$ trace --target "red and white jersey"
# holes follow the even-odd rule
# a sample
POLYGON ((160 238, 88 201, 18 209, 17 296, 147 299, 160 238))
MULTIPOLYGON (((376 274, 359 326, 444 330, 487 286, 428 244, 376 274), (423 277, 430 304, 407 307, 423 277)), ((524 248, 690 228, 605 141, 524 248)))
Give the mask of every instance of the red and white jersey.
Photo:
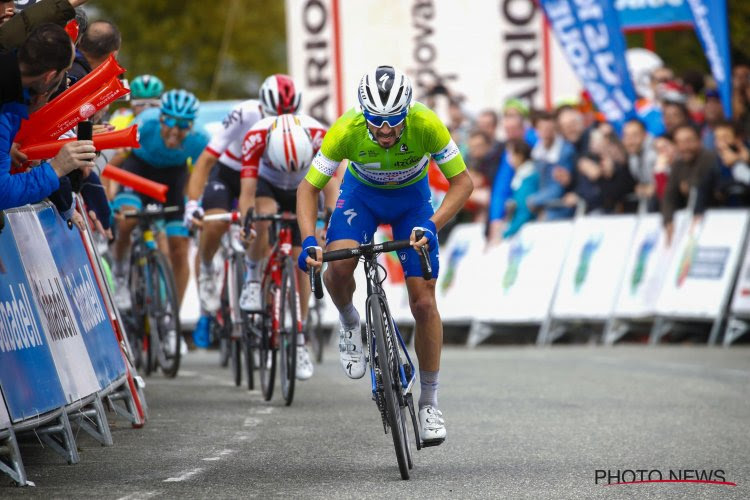
POLYGON ((210 153, 218 158, 220 162, 237 171, 241 171, 241 164, 242 142, 248 130, 262 118, 259 101, 255 99, 249 99, 237 105, 227 114, 222 123, 223 127, 221 131, 213 136, 206 149, 210 153))
MULTIPOLYGON (((266 154, 266 147, 269 128, 278 117, 273 116, 264 118, 255 124, 245 136, 242 146, 242 165, 241 178, 254 178, 261 177, 278 188, 286 190, 296 189, 309 170, 310 165, 306 165, 303 169, 291 172, 278 170, 271 165, 266 154)), ((295 116, 299 119, 301 124, 308 132, 312 140, 313 156, 318 152, 327 130, 319 121, 306 115, 299 114, 295 116)))

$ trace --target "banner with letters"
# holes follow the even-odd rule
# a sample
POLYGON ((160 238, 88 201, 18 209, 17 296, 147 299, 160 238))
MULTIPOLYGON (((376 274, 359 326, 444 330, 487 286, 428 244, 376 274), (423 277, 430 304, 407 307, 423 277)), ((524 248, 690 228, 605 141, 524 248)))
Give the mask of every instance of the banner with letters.
POLYGON ((727 0, 686 0, 693 18, 696 33, 702 45, 710 66, 712 74, 718 86, 725 116, 730 119, 732 115, 732 107, 731 103, 732 91, 730 51, 728 22, 727 15, 727 0))
POLYGON ((14 422, 53 410, 67 403, 57 372, 43 324, 38 314, 33 294, 14 240, 13 230, 7 223, 0 233, 0 385, 11 417, 14 422))
POLYGON ((639 29, 660 28, 672 26, 682 26, 692 24, 692 17, 686 0, 614 0, 615 9, 617 10, 621 26, 625 29, 639 29))
POLYGON ((552 310, 552 317, 557 318, 588 319, 605 320, 611 315, 618 292, 623 269, 622 263, 626 262, 637 223, 637 217, 629 215, 612 215, 608 216, 591 216, 579 219, 574 224, 570 246, 560 274, 560 279, 552 310))
POLYGON ((548 97, 552 106, 560 100, 579 97, 581 87, 555 39, 550 34, 535 0, 489 1, 423 0, 415 3, 397 0, 286 0, 287 66, 303 96, 302 110, 327 125, 332 124, 339 115, 358 103, 356 92, 362 75, 379 65, 393 65, 404 71, 412 79, 415 99, 424 101, 433 89, 438 92, 434 104, 441 117, 447 110, 444 88, 456 98, 465 99, 464 105, 473 113, 486 108, 497 110, 510 98, 518 98, 535 107, 544 107, 548 97))
POLYGON ((479 276, 478 284, 483 287, 475 292, 482 299, 476 301, 476 320, 493 323, 542 323, 547 316, 557 281, 572 233, 573 223, 569 221, 532 223, 525 224, 518 234, 489 251, 484 259, 484 271, 479 276))
POLYGON ((635 116, 636 93, 628 71, 625 55, 626 45, 617 14, 611 0, 539 0, 553 29, 571 65, 598 108, 613 125, 619 129, 626 119, 635 116))
POLYGON ((59 273, 36 213, 29 209, 22 211, 12 211, 6 214, 13 232, 26 276, 31 286, 32 294, 37 310, 41 312, 41 321, 46 339, 49 345, 61 385, 68 403, 76 401, 95 393, 101 388, 98 381, 75 317, 75 313, 65 289, 64 282, 59 273))
POLYGON ((714 318, 720 314, 724 299, 735 278, 735 272, 748 221, 748 212, 744 210, 719 209, 707 211, 702 219, 692 224, 675 247, 675 254, 668 268, 663 288, 658 300, 656 311, 659 315, 670 317, 706 319, 714 318))
POLYGON ((81 332, 101 388, 105 388, 125 374, 126 368, 114 330, 110 321, 106 307, 79 232, 68 229, 66 224, 56 213, 51 206, 37 212, 38 217, 57 267, 63 275, 64 290, 74 309, 74 316, 81 332))

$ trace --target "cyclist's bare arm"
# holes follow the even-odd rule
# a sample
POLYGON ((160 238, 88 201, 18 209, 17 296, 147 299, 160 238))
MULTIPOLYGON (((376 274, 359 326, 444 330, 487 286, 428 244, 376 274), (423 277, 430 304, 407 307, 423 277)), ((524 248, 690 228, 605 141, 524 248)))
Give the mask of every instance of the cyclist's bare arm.
POLYGON ((324 196, 324 206, 332 212, 334 210, 336 201, 338 197, 340 185, 339 179, 344 177, 338 177, 338 176, 330 179, 328 183, 324 187, 322 191, 324 196))
POLYGON ((440 229, 458 213, 463 207, 471 194, 473 190, 473 183, 469 175, 467 170, 463 170, 462 172, 448 179, 449 184, 449 188, 441 204, 435 213, 431 218, 437 228, 440 229))
POLYGON ((197 200, 201 198, 203 191, 208 179, 208 177, 212 169, 215 165, 218 159, 217 157, 206 149, 204 149, 196 162, 188 183, 187 196, 189 200, 197 200))
POLYGON ((243 221, 247 211, 254 208, 255 202, 255 197, 257 186, 257 177, 245 177, 241 179, 241 190, 238 205, 243 221))
MULTIPOLYGON (((301 234, 303 239, 308 236, 315 235, 315 228, 317 220, 318 206, 318 201, 321 190, 311 184, 304 178, 297 189, 297 219, 301 234)), ((326 206, 335 204, 335 198, 331 201, 326 192, 326 206)), ((333 183, 329 182, 326 187, 333 183)))

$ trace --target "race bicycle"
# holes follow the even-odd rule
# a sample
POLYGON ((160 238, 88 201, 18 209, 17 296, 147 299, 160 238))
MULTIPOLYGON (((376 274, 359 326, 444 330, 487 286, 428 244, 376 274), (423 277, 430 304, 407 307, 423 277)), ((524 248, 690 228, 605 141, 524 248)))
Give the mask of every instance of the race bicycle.
POLYGON ((231 362, 233 377, 236 386, 240 386, 242 382, 243 352, 245 360, 244 364, 248 390, 254 390, 254 361, 252 350, 253 340, 248 326, 249 316, 239 307, 239 300, 245 276, 245 249, 241 240, 241 216, 238 211, 229 213, 213 214, 201 216, 204 222, 221 221, 230 223, 230 229, 223 236, 221 242, 221 250, 224 264, 222 286, 220 300, 220 307, 216 316, 216 322, 222 358, 226 355, 231 362))
POLYGON ((297 341, 302 333, 302 323, 300 312, 299 288, 296 271, 296 262, 292 255, 292 239, 293 229, 297 222, 296 215, 288 212, 279 214, 259 215, 249 214, 245 222, 245 231, 249 231, 250 224, 255 221, 272 221, 272 234, 275 240, 263 272, 261 283, 262 312, 255 315, 250 323, 257 345, 252 346, 258 350, 258 367, 261 390, 267 402, 273 397, 278 352, 279 354, 279 373, 282 395, 287 406, 293 402, 296 376, 296 357, 297 341))
POLYGON ((129 289, 131 294, 132 308, 128 316, 132 325, 128 330, 137 368, 143 367, 145 374, 149 375, 159 367, 167 377, 176 377, 180 363, 180 333, 179 310, 174 277, 172 270, 165 256, 158 248, 155 238, 154 224, 166 215, 180 211, 179 207, 161 207, 157 205, 147 205, 142 212, 124 212, 123 217, 130 219, 137 219, 138 223, 133 232, 130 262, 129 289))
MULTIPOLYGON (((390 430, 402 479, 409 479, 409 470, 413 468, 412 454, 407 428, 407 410, 411 418, 417 451, 429 444, 421 442, 411 389, 416 379, 416 371, 403 338, 393 320, 382 285, 386 277, 384 267, 377 262, 378 254, 412 247, 408 239, 375 244, 371 243, 363 244, 355 248, 336 250, 323 253, 323 262, 356 258, 363 260, 367 284, 366 316, 366 335, 367 357, 370 367, 372 398, 379 410, 385 434, 390 430)), ((432 269, 426 249, 422 246, 419 255, 424 280, 432 280, 432 269)), ((323 290, 319 272, 311 268, 310 279, 313 292, 317 299, 323 298, 323 290)), ((416 241, 422 239, 423 231, 415 231, 416 241)), ((308 255, 314 259, 316 250, 308 248, 308 255)))

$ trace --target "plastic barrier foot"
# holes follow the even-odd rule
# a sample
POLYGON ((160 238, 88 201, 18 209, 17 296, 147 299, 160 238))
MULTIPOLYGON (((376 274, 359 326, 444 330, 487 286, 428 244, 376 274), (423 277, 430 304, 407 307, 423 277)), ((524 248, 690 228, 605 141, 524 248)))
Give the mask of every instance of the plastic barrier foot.
POLYGON ((657 318, 653 325, 650 333, 649 344, 654 345, 658 344, 664 336, 672 330, 674 323, 663 318, 657 318))
POLYGON ((486 323, 478 321, 473 321, 471 324, 468 336, 466 345, 471 348, 475 347, 491 336, 492 332, 491 326, 486 323))
POLYGON ((133 379, 143 412, 143 418, 141 418, 127 379, 124 380, 117 388, 107 395, 107 399, 110 405, 116 414, 128 420, 134 427, 141 427, 145 422, 148 417, 145 397, 142 390, 143 381, 138 380, 141 378, 136 375, 133 379))
POLYGON ((750 331, 750 323, 741 319, 734 317, 730 317, 728 320, 726 329, 723 340, 723 346, 726 347, 730 346, 733 342, 741 337, 749 331, 750 331))
POLYGON ((70 415, 72 421, 78 423, 79 427, 99 442, 104 446, 109 446, 113 445, 113 441, 111 433, 100 395, 98 393, 95 399, 90 403, 79 410, 70 415))
POLYGON ((603 338, 605 346, 611 346, 623 337, 628 331, 628 324, 624 321, 614 319, 610 319, 605 326, 603 338))
POLYGON ((60 415, 52 425, 38 428, 35 432, 41 439, 45 443, 64 458, 71 465, 79 462, 80 460, 74 435, 72 431, 69 418, 66 411, 62 411, 60 415))
POLYGON ((0 432, 0 471, 8 475, 20 486, 25 486, 29 484, 21 458, 15 435, 13 429, 7 429, 0 432))

